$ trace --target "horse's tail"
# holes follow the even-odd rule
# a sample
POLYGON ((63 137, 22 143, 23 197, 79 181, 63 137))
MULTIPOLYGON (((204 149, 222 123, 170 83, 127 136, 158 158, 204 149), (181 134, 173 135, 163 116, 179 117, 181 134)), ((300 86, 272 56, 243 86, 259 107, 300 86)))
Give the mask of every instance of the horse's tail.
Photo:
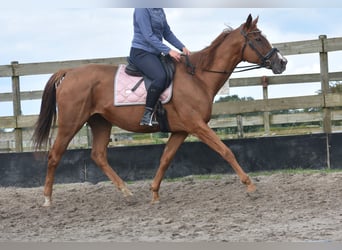
POLYGON ((52 124, 54 127, 56 123, 56 88, 65 75, 67 70, 60 70, 52 75, 48 81, 44 89, 42 99, 39 116, 37 121, 35 125, 35 129, 33 135, 33 142, 35 150, 39 150, 42 146, 46 147, 52 124))

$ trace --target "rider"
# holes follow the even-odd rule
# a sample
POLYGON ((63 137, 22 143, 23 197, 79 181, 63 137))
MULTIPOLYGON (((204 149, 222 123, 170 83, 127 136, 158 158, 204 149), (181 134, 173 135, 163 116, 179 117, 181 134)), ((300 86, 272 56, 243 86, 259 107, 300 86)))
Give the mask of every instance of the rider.
POLYGON ((190 52, 176 36, 172 32, 167 22, 164 10, 161 8, 136 8, 134 11, 134 17, 133 21, 134 27, 134 33, 130 53, 130 60, 143 74, 152 79, 152 83, 147 92, 145 111, 140 123, 140 125, 152 126, 152 118, 155 106, 161 94, 166 89, 166 73, 159 58, 159 55, 169 55, 177 61, 180 61, 181 55, 178 51, 170 48, 163 43, 163 38, 186 55, 190 55, 190 52))

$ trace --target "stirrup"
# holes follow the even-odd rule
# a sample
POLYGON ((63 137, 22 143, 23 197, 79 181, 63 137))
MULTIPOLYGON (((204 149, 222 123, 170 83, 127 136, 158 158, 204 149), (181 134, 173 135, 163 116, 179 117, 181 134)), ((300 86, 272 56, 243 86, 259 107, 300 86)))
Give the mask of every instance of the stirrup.
POLYGON ((159 125, 159 124, 154 118, 153 120, 155 112, 151 109, 150 108, 146 108, 143 116, 140 122, 140 125, 143 126, 149 126, 151 127, 159 125))
POLYGON ((147 126, 152 127, 157 126, 159 125, 158 121, 153 119, 152 117, 149 121, 150 122, 148 122, 141 120, 140 123, 141 126, 147 126))

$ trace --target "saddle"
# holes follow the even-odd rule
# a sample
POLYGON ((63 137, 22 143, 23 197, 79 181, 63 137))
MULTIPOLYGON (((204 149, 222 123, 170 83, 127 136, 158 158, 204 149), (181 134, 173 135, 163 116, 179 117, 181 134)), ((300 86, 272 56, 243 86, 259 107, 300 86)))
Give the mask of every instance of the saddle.
MULTIPOLYGON (((132 63, 129 57, 127 59, 128 65, 126 65, 125 69, 125 73, 131 76, 140 77, 142 77, 135 85, 132 89, 133 93, 139 86, 144 81, 146 90, 151 86, 152 82, 152 80, 145 75, 132 63)), ((155 114, 156 114, 156 118, 159 124, 161 132, 168 132, 170 131, 167 117, 167 112, 164 108, 160 100, 157 103, 155 114)), ((160 60, 163 66, 166 73, 166 85, 168 88, 173 79, 175 70, 175 66, 170 56, 168 55, 166 56, 160 55, 160 60)))
MULTIPOLYGON (((125 69, 125 73, 129 75, 139 77, 143 77, 143 79, 142 80, 137 82, 137 85, 131 90, 133 91, 138 88, 142 81, 146 82, 145 83, 146 90, 151 86, 152 80, 143 74, 131 61, 129 57, 127 57, 127 60, 128 64, 125 69)), ((161 55, 159 57, 162 64, 166 73, 166 86, 168 87, 171 83, 172 82, 175 70, 175 66, 170 56, 168 55, 165 56, 161 55)))

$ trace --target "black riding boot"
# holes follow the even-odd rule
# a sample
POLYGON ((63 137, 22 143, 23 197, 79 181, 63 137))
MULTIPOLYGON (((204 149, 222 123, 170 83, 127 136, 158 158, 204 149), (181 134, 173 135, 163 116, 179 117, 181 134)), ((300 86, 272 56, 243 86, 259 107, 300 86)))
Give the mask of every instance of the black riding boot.
POLYGON ((140 122, 140 125, 150 126, 154 126, 158 125, 158 122, 155 120, 153 120, 154 109, 159 98, 163 90, 162 89, 152 86, 148 89, 147 93, 146 102, 145 111, 142 118, 140 122))
MULTIPOLYGON (((153 126, 154 126, 153 117, 153 113, 154 113, 152 108, 146 107, 145 106, 145 110, 142 118, 140 122, 140 125, 153 126)), ((159 125, 158 124, 155 120, 156 124, 155 125, 159 125)))

